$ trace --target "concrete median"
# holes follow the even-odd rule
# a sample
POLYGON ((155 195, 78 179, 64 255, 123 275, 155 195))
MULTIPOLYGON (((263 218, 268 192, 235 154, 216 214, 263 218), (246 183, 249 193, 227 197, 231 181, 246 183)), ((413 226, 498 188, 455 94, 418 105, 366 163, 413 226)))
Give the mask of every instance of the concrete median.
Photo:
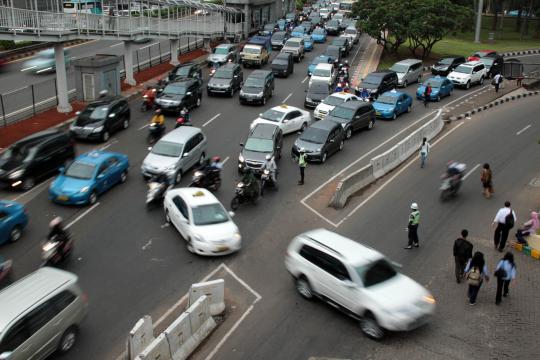
POLYGON ((139 354, 146 348, 154 341, 153 330, 153 325, 152 320, 150 316, 146 315, 137 322, 129 334, 127 350, 129 359, 133 359, 137 354, 139 354))
POLYGON ((356 171, 349 175, 339 182, 334 193, 330 202, 330 206, 335 208, 340 209, 344 207, 349 197, 363 188, 375 181, 375 178, 373 174, 373 166, 370 164, 356 171))
POLYGON ((172 360, 168 342, 165 334, 160 334, 157 338, 153 340, 151 344, 142 351, 134 360, 172 360))
POLYGON ((204 295, 208 297, 210 311, 210 315, 215 316, 221 314, 225 310, 224 295, 224 280, 222 279, 215 280, 201 283, 193 284, 190 289, 189 296, 189 304, 194 304, 197 300, 199 298, 204 295))

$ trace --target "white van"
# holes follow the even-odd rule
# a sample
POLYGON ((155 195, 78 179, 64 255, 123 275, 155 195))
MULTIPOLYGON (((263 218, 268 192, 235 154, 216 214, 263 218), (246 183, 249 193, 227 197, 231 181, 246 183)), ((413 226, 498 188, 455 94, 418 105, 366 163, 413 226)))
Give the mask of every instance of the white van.
POLYGON ((316 82, 325 82, 331 85, 335 82, 336 76, 337 75, 333 64, 320 63, 316 65, 311 77, 309 84, 316 82))

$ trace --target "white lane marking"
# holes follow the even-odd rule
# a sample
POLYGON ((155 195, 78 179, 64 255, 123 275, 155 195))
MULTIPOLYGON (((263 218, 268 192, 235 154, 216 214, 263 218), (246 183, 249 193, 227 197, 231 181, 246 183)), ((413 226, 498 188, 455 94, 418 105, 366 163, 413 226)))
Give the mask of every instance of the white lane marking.
POLYGON ((472 93, 473 94, 482 90, 485 90, 485 88, 491 85, 487 85, 471 92, 469 92, 462 96, 448 103, 443 106, 443 109, 456 102, 466 97, 470 97, 472 93))
POLYGON ((110 147, 110 146, 119 142, 117 139, 111 139, 113 140, 109 143, 101 147, 100 150, 102 151, 110 147))
POLYGON ((138 127, 138 131, 139 131, 149 126, 149 124, 147 124, 143 126, 139 128, 138 127))
MULTIPOLYGON (((402 169, 401 169, 371 194, 362 202, 357 206, 345 217, 337 223, 337 227, 338 227, 358 210, 362 207, 380 192, 391 182, 396 178, 403 172, 412 164, 418 160, 418 156, 414 156, 408 163, 404 165, 402 169)), ((431 145, 432 149, 438 143, 457 129, 465 123, 461 122, 454 128, 444 135, 431 145)))
POLYGON ((93 210, 98 206, 101 204, 99 202, 95 203, 95 204, 80 215, 71 222, 68 224, 67 224, 65 228, 67 229, 74 225, 77 222, 93 210))
POLYGON ((301 82, 303 85, 305 82, 309 77, 310 76, 306 76, 301 82))
POLYGON ((325 221, 334 227, 336 227, 336 229, 339 225, 333 222, 311 207, 311 206, 301 201, 302 204, 318 216, 325 221))
POLYGON ((110 48, 120 46, 124 44, 124 42, 119 42, 121 43, 117 43, 109 46, 110 48))
POLYGON ((222 163, 222 165, 226 165, 225 164, 230 158, 231 157, 227 156, 222 163))
POLYGON ((142 50, 150 47, 155 45, 159 43, 160 42, 157 42, 150 44, 143 47, 139 48, 139 50, 142 50))
POLYGON ((284 99, 283 99, 282 103, 285 103, 292 95, 292 93, 289 93, 287 97, 284 99))
POLYGON ((473 167, 470 171, 465 174, 463 178, 463 181, 477 169, 480 165, 481 164, 477 164, 477 165, 473 167))
POLYGON ((518 135, 518 136, 525 131, 531 127, 530 123, 529 125, 526 126, 522 129, 515 134, 518 135))
POLYGON ((262 296, 252 288, 242 279, 232 271, 229 267, 224 264, 223 265, 224 269, 237 281, 252 293, 256 298, 255 303, 262 299, 262 296))
POLYGON ((12 199, 12 201, 16 201, 19 199, 28 195, 36 190, 37 190, 45 186, 46 185, 48 185, 56 178, 54 177, 36 186, 30 190, 19 195, 12 199))
POLYGON ((213 117, 207 121, 207 122, 202 125, 204 127, 210 123, 222 114, 220 113, 219 113, 213 117))
POLYGON ((38 66, 32 66, 30 67, 21 69, 20 71, 22 72, 36 68, 38 66))
POLYGON ((144 251, 145 250, 149 247, 151 246, 152 242, 151 238, 146 244, 142 246, 142 250, 144 251))

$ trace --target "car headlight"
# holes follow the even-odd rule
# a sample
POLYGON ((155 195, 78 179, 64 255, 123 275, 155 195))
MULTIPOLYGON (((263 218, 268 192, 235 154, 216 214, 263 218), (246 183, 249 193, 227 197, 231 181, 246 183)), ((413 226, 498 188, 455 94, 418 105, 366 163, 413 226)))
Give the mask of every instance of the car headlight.
POLYGON ((263 92, 261 92, 257 94, 257 97, 262 97, 263 96, 263 92))
POLYGON ((90 188, 88 186, 84 186, 86 187, 81 188, 79 192, 81 193, 85 193, 89 191, 90 188))
POLYGON ((239 161, 239 162, 243 163, 245 160, 242 154, 240 154, 238 159, 239 161))
POLYGON ((241 241, 241 237, 242 238, 240 233, 237 230, 233 235, 233 240, 236 241, 241 241))
POLYGON ((422 299, 425 302, 431 304, 435 304, 436 302, 435 298, 430 294, 426 295, 424 295, 422 299))
POLYGON ((322 149, 323 148, 319 148, 315 150, 317 151, 315 152, 319 152, 320 153, 322 149))
POLYGON ((240 95, 243 96, 246 94, 242 91, 244 90, 240 90, 240 95))
POLYGON ((308 102, 312 102, 312 99, 308 97, 306 97, 306 101, 308 102))
POLYGON ((165 171, 171 171, 175 170, 176 166, 177 165, 171 165, 166 167, 165 166, 165 171))
POLYGON ((21 177, 24 173, 25 170, 24 169, 20 169, 13 172, 7 177, 10 179, 15 179, 21 177))
POLYGON ((192 237, 195 240, 200 242, 204 241, 203 237, 201 235, 197 234, 193 234, 192 237))
POLYGON ((100 126, 96 128, 94 128, 92 132, 95 133, 101 132, 104 128, 104 126, 100 126))

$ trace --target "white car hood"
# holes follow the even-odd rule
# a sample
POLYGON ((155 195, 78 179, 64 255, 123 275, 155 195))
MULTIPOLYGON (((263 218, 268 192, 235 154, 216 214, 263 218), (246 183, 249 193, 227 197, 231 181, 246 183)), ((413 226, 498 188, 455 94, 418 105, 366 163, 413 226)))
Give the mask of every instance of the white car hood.
POLYGON ((280 128, 282 125, 282 123, 281 122, 277 122, 264 119, 260 118, 256 118, 258 119, 253 120, 250 127, 251 129, 257 124, 262 123, 267 124, 278 125, 280 128))
POLYGON ((312 75, 310 79, 309 85, 310 84, 315 81, 318 81, 330 83, 331 79, 332 78, 327 77, 323 77, 312 75))
POLYGON ((448 77, 450 78, 459 79, 468 79, 470 76, 470 74, 461 73, 455 72, 451 72, 448 77))
POLYGON ((143 166, 152 169, 161 171, 168 167, 176 164, 179 160, 179 158, 159 155, 153 153, 149 153, 146 157, 143 162, 143 166))
POLYGON ((229 241, 233 237, 234 233, 238 232, 238 228, 231 219, 227 222, 216 224, 200 226, 193 226, 194 233, 202 237, 203 241, 212 242, 219 242, 223 240, 229 241))
POLYGON ((405 74, 406 73, 396 73, 398 78, 398 80, 402 80, 404 78, 405 74))
POLYGON ((410 278, 399 273, 391 279, 384 282, 365 289, 368 296, 382 308, 390 310, 412 305, 422 300, 422 297, 430 293, 422 286, 410 278))
POLYGON ((219 54, 210 54, 208 57, 208 61, 217 62, 225 62, 227 58, 227 55, 219 54))
POLYGON ((316 108, 315 111, 318 112, 322 110, 323 111, 329 112, 335 108, 335 106, 331 105, 325 104, 321 102, 316 108))

